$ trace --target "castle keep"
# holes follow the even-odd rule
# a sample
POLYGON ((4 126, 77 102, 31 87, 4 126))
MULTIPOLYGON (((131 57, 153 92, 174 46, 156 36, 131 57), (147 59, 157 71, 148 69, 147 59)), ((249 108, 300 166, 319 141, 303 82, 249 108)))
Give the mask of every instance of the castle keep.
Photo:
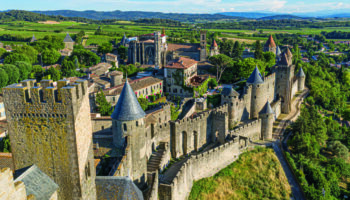
POLYGON ((16 169, 20 169, 35 164, 59 185, 58 196, 59 199, 96 199, 95 184, 95 170, 92 149, 92 130, 89 109, 89 102, 87 88, 87 81, 79 81, 70 84, 65 80, 59 81, 56 88, 53 86, 52 81, 44 80, 37 84, 35 80, 27 80, 17 84, 11 85, 3 89, 4 99, 8 122, 14 161, 16 169))

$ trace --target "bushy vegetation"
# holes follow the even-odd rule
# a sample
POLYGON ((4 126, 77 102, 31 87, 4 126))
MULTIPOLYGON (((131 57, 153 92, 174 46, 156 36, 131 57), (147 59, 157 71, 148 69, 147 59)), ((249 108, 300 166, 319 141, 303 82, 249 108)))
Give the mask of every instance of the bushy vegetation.
POLYGON ((1 140, 0 141, 0 152, 6 152, 4 153, 11 152, 11 147, 9 137, 9 135, 6 136, 6 137, 1 140))
POLYGON ((191 200, 202 200, 206 199, 210 200, 219 199, 283 199, 290 199, 291 189, 283 170, 273 150, 269 148, 256 148, 256 149, 242 154, 239 159, 213 176, 214 177, 207 178, 194 182, 189 198, 191 200))

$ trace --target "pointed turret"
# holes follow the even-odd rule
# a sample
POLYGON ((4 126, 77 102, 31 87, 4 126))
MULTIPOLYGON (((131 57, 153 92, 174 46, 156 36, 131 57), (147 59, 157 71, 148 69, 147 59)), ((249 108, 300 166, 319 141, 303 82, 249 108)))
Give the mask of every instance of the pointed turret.
POLYGON ((297 77, 305 77, 305 74, 301 66, 297 75, 297 77))
POLYGON ((68 32, 63 42, 65 43, 68 42, 74 42, 72 38, 70 36, 68 32))
POLYGON ((122 39, 121 40, 120 44, 124 46, 125 46, 127 41, 126 42, 127 39, 125 33, 124 34, 124 35, 122 39))
POLYGON ((218 46, 214 38, 213 40, 212 47, 215 48, 219 47, 218 46))
POLYGON ((134 92, 126 78, 126 81, 123 88, 121 93, 114 111, 111 116, 112 119, 122 121, 130 121, 139 119, 145 117, 145 113, 141 107, 134 92))
POLYGON ((259 70, 257 66, 256 67, 250 76, 247 81, 247 83, 252 84, 260 84, 264 82, 261 75, 259 70))
POLYGON ((280 65, 284 65, 289 66, 290 64, 288 57, 286 52, 284 52, 281 56, 281 58, 279 63, 280 65))
POLYGON ((278 45, 276 51, 276 56, 280 56, 281 55, 281 51, 278 45))
POLYGON ((287 56, 288 59, 292 59, 293 56, 289 48, 288 46, 285 52, 287 56))
POLYGON ((264 107, 259 114, 274 114, 274 111, 273 111, 269 102, 268 100, 264 107))
POLYGON ((31 39, 30 43, 37 41, 36 36, 35 38, 34 33, 31 39))
POLYGON ((276 45, 272 36, 271 34, 265 45, 265 48, 276 48, 276 45))

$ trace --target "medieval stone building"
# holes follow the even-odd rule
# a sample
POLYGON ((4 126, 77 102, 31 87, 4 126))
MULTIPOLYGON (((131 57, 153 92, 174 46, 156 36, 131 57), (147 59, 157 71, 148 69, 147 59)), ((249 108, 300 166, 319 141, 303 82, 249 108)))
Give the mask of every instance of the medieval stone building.
POLYGON ((7 116, 9 132, 14 162, 16 169, 24 168, 34 164, 38 166, 39 168, 59 185, 58 199, 96 199, 95 181, 95 171, 92 148, 92 130, 90 117, 89 102, 87 88, 87 81, 80 81, 70 84, 66 80, 58 81, 57 87, 53 87, 52 81, 44 80, 37 84, 35 80, 26 80, 18 84, 10 85, 3 89, 4 100, 7 116))
POLYGON ((74 45, 74 41, 70 36, 68 33, 67 34, 63 41, 65 45, 65 49, 68 49, 72 50, 74 45))
POLYGON ((213 42, 210 48, 210 56, 212 56, 220 54, 218 46, 214 38, 213 41, 213 42))

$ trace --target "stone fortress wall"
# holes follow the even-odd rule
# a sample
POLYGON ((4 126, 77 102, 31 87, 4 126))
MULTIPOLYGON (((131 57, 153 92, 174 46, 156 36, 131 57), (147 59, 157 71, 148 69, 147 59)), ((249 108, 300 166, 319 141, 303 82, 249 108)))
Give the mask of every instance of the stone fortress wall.
POLYGON ((95 195, 95 187, 93 181, 95 177, 95 172, 92 149, 92 131, 89 109, 85 108, 89 106, 87 87, 87 81, 78 81, 75 83, 70 83, 66 80, 58 81, 57 87, 52 86, 52 81, 44 80, 35 85, 36 80, 26 80, 18 84, 13 84, 3 89, 5 106, 9 124, 9 129, 14 161, 17 170, 31 165, 35 164, 60 186, 58 194, 59 198, 69 199, 80 198, 88 198, 95 195))
POLYGON ((190 192, 194 181, 204 178, 212 176, 219 171, 236 160, 240 154, 238 141, 236 140, 224 144, 220 146, 198 155, 192 156, 184 163, 178 172, 173 180, 170 184, 161 183, 159 187, 159 199, 165 200, 178 199, 186 199, 190 192))

